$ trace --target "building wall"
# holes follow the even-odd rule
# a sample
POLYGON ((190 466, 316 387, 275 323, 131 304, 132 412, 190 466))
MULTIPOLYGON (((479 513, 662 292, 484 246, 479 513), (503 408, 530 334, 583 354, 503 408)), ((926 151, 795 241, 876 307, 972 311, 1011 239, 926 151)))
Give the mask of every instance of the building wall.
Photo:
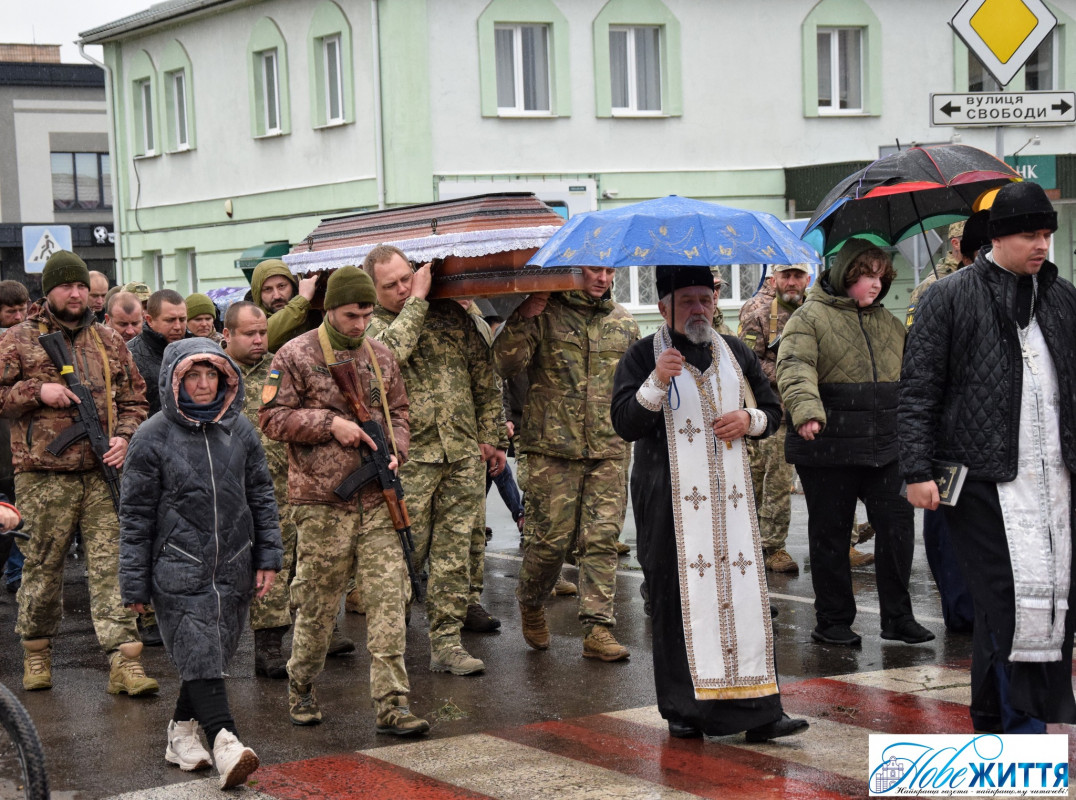
MULTIPOLYGON (((32 85, 19 85, 12 76, 16 71, 9 63, 0 64, 0 152, 0 278, 22 280, 34 291, 39 285, 39 277, 24 274, 21 232, 22 225, 60 224, 72 226, 73 247, 92 267, 111 275, 114 271, 114 248, 93 238, 92 229, 102 226, 112 230, 112 209, 76 210, 58 210, 53 207, 51 152, 85 152, 108 153, 109 122, 103 87, 45 85, 71 69, 71 65, 50 64, 42 66, 32 85)), ((79 65, 74 70, 82 72, 89 68, 79 65)))
MULTIPOLYGON (((602 208, 675 192, 789 216, 784 168, 829 162, 870 161, 894 143, 947 142, 955 129, 929 126, 929 94, 966 88, 966 50, 947 25, 957 6, 932 0, 768 0, 760 3, 702 0, 398 0, 378 3, 385 201, 391 205, 437 200, 470 183, 544 183, 559 193, 585 184, 586 205, 602 208), (555 18, 554 114, 540 118, 503 118, 489 112, 490 59, 482 54, 482 30, 500 13, 517 20, 555 18), (609 68, 598 56, 605 23, 645 22, 666 19, 666 114, 643 118, 608 117, 601 103, 609 68), (854 115, 818 117, 812 80, 815 25, 862 24, 868 32, 865 111, 854 115)), ((118 173, 121 179, 123 254, 129 275, 153 282, 151 253, 161 253, 167 285, 189 291, 182 268, 188 251, 196 251, 200 289, 242 281, 233 261, 243 249, 265 241, 300 241, 320 218, 377 206, 373 36, 370 0, 271 0, 218 6, 212 12, 156 30, 121 36, 105 48, 115 76, 118 173), (188 151, 134 158, 133 80, 149 66, 163 82, 161 65, 178 46, 189 59, 196 145, 188 151), (344 16, 350 37, 351 121, 319 128, 313 122, 310 32, 314 20, 327 12, 344 16), (268 19, 287 48, 288 133, 257 138, 251 130, 251 40, 268 19)), ((1005 153, 1038 134, 1040 153, 1073 151, 1073 127, 1005 128, 1005 153)), ((1062 89, 1076 87, 1076 0, 1050 3, 1065 27, 1061 45, 1062 89)), ((997 140, 993 129, 961 129, 962 141, 993 152, 997 140)), ((903 275, 890 300, 896 306, 912 281, 903 275)), ((1072 275, 1071 254, 1057 252, 1064 274, 1072 275)))

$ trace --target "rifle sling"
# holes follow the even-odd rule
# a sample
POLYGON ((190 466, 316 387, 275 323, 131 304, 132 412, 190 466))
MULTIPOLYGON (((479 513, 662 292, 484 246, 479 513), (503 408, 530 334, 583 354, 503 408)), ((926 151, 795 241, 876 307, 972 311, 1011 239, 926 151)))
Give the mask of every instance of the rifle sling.
MULTIPOLYGON (((105 386, 105 394, 107 409, 107 426, 106 437, 111 440, 115 424, 112 400, 110 366, 108 356, 102 340, 95 327, 97 323, 92 323, 88 328, 103 361, 103 370, 105 386)), ((39 320, 39 334, 46 334, 50 332, 43 320, 39 320)), ((74 352, 74 343, 72 340, 72 347, 71 358, 73 363, 75 359, 74 352)))
MULTIPOLYGON (((382 406, 388 432, 394 455, 399 461, 399 457, 386 394, 386 389, 381 371, 373 349, 368 340, 364 339, 363 343, 364 349, 368 356, 381 389, 382 406)), ((337 363, 334 351, 329 341, 328 334, 323 324, 318 330, 318 337, 324 359, 327 367, 337 363)), ((338 388, 347 400, 348 391, 336 377, 335 373, 330 369, 331 374, 338 388)), ((353 358, 345 362, 355 368, 353 358)), ((353 398, 357 403, 362 404, 361 398, 353 398)))

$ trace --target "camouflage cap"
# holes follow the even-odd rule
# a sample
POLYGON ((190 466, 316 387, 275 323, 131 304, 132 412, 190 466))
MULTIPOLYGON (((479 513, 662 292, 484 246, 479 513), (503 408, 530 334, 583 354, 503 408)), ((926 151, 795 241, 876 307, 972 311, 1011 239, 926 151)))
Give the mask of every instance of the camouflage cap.
POLYGON ((147 301, 152 293, 148 285, 143 282, 133 281, 123 286, 123 291, 135 294, 143 304, 147 301))
POLYGON ((810 266, 805 263, 797 263, 795 264, 778 264, 772 266, 772 272, 775 273, 793 270, 798 270, 806 273, 810 273, 810 266))
POLYGON ((948 239, 958 238, 958 239, 962 237, 965 225, 964 220, 950 225, 948 229, 948 239))

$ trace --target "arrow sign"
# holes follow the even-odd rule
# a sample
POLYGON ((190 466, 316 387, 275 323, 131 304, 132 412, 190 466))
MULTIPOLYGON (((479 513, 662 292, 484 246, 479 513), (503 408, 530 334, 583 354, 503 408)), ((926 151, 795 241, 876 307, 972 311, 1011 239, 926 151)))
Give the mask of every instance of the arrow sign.
POLYGON ((1007 126, 1066 125, 1076 123, 1076 92, 991 92, 955 94, 935 93, 931 95, 931 126, 1007 126))

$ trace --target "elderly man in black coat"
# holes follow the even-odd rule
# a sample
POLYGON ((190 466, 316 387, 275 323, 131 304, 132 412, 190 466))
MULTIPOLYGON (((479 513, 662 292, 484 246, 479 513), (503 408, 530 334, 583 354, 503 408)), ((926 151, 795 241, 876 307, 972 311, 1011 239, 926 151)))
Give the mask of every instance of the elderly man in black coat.
POLYGON ((216 344, 204 337, 176 341, 165 349, 159 384, 162 412, 143 424, 132 437, 124 469, 121 498, 120 586, 124 603, 136 611, 153 602, 167 651, 180 673, 182 683, 175 713, 168 727, 167 761, 186 771, 210 767, 210 756, 198 739, 199 723, 210 742, 222 789, 240 785, 258 765, 257 755, 238 740, 222 677, 243 630, 252 595, 267 593, 282 562, 282 545, 273 486, 258 435, 243 414, 243 384, 239 368, 216 344))

